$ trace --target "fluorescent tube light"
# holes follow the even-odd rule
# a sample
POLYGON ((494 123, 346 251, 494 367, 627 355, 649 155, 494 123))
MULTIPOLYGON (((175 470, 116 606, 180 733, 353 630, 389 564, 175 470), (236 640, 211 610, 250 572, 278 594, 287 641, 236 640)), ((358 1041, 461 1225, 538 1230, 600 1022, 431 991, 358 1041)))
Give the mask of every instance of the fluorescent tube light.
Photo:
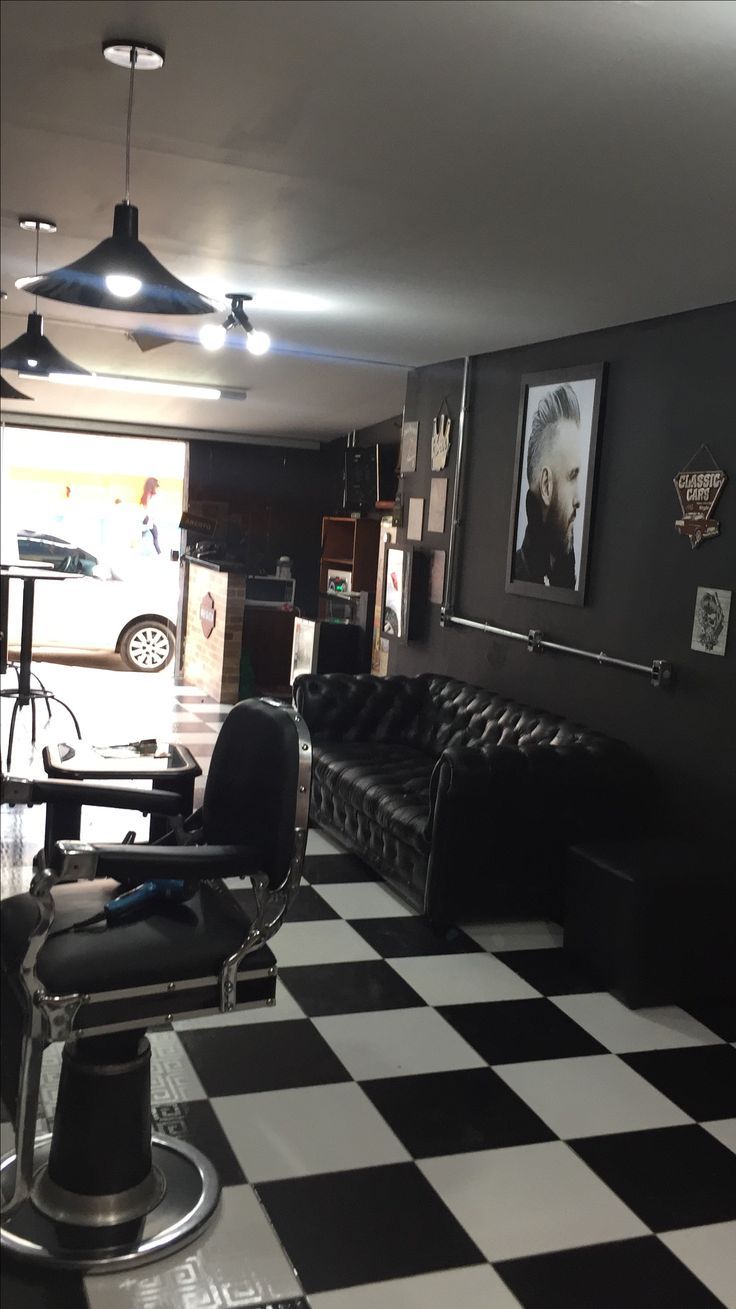
POLYGON ((159 381, 141 378, 118 377, 98 374, 90 375, 72 375, 51 372, 47 380, 66 385, 77 383, 92 389, 108 390, 148 395, 208 400, 220 400, 222 392, 219 388, 182 383, 159 381))

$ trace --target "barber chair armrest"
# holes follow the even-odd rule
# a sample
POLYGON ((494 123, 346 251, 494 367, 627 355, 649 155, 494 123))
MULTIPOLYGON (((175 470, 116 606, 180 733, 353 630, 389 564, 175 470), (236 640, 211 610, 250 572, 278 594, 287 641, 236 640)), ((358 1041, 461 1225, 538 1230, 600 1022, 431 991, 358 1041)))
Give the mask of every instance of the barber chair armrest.
POLYGON ((59 841, 55 846, 51 860, 51 871, 61 880, 105 878, 138 883, 153 879, 202 880, 232 876, 245 876, 258 871, 255 853, 250 847, 232 845, 176 846, 110 844, 88 843, 77 841, 59 841))
POLYGON ((131 810, 135 810, 144 814, 181 815, 184 803, 179 795, 169 791, 117 786, 103 786, 87 782, 47 779, 29 779, 14 777, 3 777, 0 802, 9 805, 21 804, 31 807, 37 804, 63 803, 131 810))

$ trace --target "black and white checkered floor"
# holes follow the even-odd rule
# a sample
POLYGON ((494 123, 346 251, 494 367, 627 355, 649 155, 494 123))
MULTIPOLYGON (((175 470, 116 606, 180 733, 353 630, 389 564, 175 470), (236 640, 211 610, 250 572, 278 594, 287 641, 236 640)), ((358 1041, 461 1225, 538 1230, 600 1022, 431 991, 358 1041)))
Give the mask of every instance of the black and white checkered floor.
MULTIPOLYGON (((156 1130, 188 1138, 213 1158, 225 1187, 219 1217, 198 1245, 148 1268, 106 1277, 31 1276, 6 1260, 4 1309, 213 1309, 268 1305, 276 1309, 628 1309, 736 1309, 736 1013, 722 1005, 630 1011, 589 984, 566 960, 555 924, 523 921, 467 925, 439 938, 360 863, 311 831, 303 881, 293 912, 274 943, 280 974, 277 1008, 176 1023, 173 1030, 151 1034, 156 1130)), ((173 688, 176 734, 205 765, 224 710, 187 688, 173 688)), ((43 1107, 51 1115, 60 1050, 53 1046, 47 1056, 43 1107)))

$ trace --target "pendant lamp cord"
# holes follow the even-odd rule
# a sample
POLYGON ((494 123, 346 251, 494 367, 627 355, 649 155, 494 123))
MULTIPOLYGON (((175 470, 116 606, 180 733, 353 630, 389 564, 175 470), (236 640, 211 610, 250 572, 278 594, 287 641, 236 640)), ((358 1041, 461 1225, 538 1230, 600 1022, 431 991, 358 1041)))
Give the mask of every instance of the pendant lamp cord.
POLYGON ((132 47, 130 55, 130 72, 126 136, 125 175, 125 203, 130 204, 130 147, 135 68, 137 60, 137 47, 132 47))
MULTIPOLYGON (((36 284, 38 279, 39 259, 40 226, 40 222, 37 221, 35 225, 36 233, 35 256, 35 274, 36 284)), ((34 312, 38 313, 38 297, 35 293, 34 300, 34 312)))

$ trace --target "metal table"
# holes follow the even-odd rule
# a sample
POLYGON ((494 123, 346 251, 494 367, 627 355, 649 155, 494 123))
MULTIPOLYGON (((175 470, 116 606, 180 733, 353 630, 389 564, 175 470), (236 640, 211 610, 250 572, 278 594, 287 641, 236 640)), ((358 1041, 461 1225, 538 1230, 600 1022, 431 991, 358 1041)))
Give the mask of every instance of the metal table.
MULTIPOLYGON (((171 791, 182 797, 182 811, 187 817, 194 809, 194 782, 203 770, 188 749, 183 745, 166 743, 166 755, 161 757, 150 754, 136 754, 131 746, 131 753, 108 758, 108 752, 127 748, 96 746, 85 744, 72 746, 63 744, 44 747, 42 754, 44 769, 48 777, 70 781, 150 780, 154 789, 171 791)), ((57 840, 79 840, 82 804, 54 801, 46 806, 45 850, 50 851, 57 840)), ((151 814, 149 836, 152 842, 164 834, 171 825, 165 816, 151 814)))

